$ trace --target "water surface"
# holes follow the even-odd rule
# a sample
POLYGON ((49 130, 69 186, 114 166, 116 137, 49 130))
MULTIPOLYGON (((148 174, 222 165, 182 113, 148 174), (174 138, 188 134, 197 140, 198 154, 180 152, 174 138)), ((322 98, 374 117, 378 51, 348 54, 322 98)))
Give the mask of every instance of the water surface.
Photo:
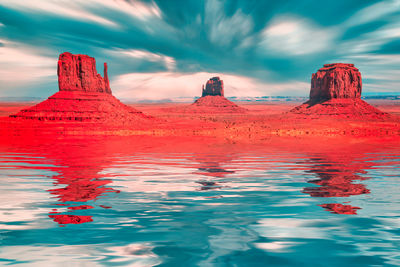
POLYGON ((185 143, 135 138, 113 138, 109 137, 22 142, 15 140, 2 143, 0 147, 0 265, 45 266, 61 265, 78 266, 328 266, 393 266, 400 265, 400 202, 399 189, 400 146, 390 145, 352 144, 321 149, 309 147, 293 148, 278 145, 248 146, 235 144, 185 143))

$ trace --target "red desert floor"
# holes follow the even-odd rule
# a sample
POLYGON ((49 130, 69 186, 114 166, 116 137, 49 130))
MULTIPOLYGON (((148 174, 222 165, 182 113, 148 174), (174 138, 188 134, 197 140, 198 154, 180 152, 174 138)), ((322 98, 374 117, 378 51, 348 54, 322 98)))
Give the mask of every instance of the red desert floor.
POLYGON ((309 138, 316 137, 344 137, 353 138, 358 140, 376 138, 396 141, 400 139, 400 100, 373 100, 368 102, 382 111, 389 113, 388 117, 380 119, 327 117, 317 119, 305 116, 300 116, 288 113, 293 107, 298 106, 301 102, 242 102, 237 104, 248 110, 244 113, 237 113, 227 114, 188 112, 186 108, 191 103, 129 104, 147 115, 154 116, 147 123, 141 124, 118 125, 83 122, 72 123, 68 122, 47 122, 7 118, 8 115, 17 113, 21 109, 31 106, 36 103, 29 102, 21 103, 0 103, 0 136, 13 136, 22 134, 53 134, 92 135, 139 135, 172 137, 173 136, 183 136, 210 137, 214 139, 236 142, 250 143, 276 137, 305 137, 309 138))

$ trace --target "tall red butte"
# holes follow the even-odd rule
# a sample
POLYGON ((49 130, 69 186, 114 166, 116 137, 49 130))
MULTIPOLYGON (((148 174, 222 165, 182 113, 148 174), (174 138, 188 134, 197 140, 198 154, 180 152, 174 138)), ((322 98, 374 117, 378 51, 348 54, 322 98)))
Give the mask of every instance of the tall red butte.
POLYGON ((112 95, 107 72, 107 64, 104 62, 104 78, 97 72, 95 59, 86 55, 74 55, 66 51, 59 56, 58 65, 58 77, 59 91, 44 101, 32 107, 22 110, 18 113, 9 117, 17 118, 50 121, 94 121, 118 123, 122 123, 136 121, 143 121, 150 117, 131 107, 125 105, 112 95))
POLYGON ((316 73, 312 74, 310 96, 310 100, 290 111, 296 114, 323 116, 336 116, 352 118, 353 117, 366 117, 379 118, 388 115, 370 105, 361 99, 362 85, 361 73, 353 64, 337 63, 325 64, 323 68, 319 69, 316 73))
POLYGON ((242 113, 246 111, 246 109, 240 107, 231 101, 224 97, 224 85, 222 80, 218 77, 213 77, 207 81, 206 86, 202 88, 202 97, 196 100, 193 104, 188 107, 188 110, 193 112, 216 113, 242 113))

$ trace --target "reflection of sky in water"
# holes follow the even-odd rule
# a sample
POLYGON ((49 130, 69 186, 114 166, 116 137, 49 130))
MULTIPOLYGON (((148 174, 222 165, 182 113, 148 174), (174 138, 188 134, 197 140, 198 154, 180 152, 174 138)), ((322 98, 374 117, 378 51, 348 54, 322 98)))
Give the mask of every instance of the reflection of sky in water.
POLYGON ((343 266, 354 260, 363 265, 400 264, 398 253, 400 197, 397 192, 400 157, 394 148, 386 151, 382 148, 352 154, 294 153, 283 151, 233 151, 228 154, 221 150, 173 153, 119 151, 119 149, 102 151, 99 144, 79 143, 72 147, 68 144, 56 146, 53 154, 47 147, 21 148, 21 153, 15 153, 16 148, 5 151, 0 158, 0 230, 2 247, 0 254, 5 263, 24 263, 28 265, 55 264, 107 265, 148 266, 160 264, 171 266, 205 266, 235 263, 239 266, 248 266, 260 262, 284 265, 306 265, 315 260, 343 266), (351 191, 354 185, 359 185, 369 191, 351 191))

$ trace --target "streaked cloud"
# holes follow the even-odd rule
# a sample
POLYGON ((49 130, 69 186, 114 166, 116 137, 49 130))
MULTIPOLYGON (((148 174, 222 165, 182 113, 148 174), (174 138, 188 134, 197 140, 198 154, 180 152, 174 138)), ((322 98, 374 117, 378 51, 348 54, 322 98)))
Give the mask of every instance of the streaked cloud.
POLYGON ((262 31, 262 40, 260 44, 260 49, 264 49, 267 54, 271 54, 280 53, 279 56, 295 56, 319 53, 319 52, 330 49, 337 34, 336 34, 335 30, 319 27, 313 23, 304 18, 300 18, 287 16, 283 16, 275 19, 262 31))
POLYGON ((319 2, 315 0, 307 1, 289 0, 285 2, 242 0, 169 1, 159 0, 40 0, 34 1, 12 0, 0 0, 0 40, 3 55, 0 59, 1 79, 7 81, 0 84, 0 96, 19 95, 32 95, 44 97, 57 89, 55 63, 59 54, 66 51, 87 54, 96 58, 98 62, 108 62, 111 83, 122 84, 129 77, 151 93, 142 91, 137 94, 145 98, 177 97, 192 94, 197 95, 198 89, 208 78, 204 74, 211 75, 220 73, 230 88, 227 92, 232 95, 242 95, 244 91, 249 95, 308 95, 310 75, 324 64, 332 62, 352 62, 361 70, 363 77, 364 93, 382 92, 381 87, 388 92, 399 93, 395 80, 383 79, 385 72, 400 70, 400 23, 398 17, 400 10, 400 0, 375 1, 348 1, 342 0, 319 2), (31 64, 33 62, 43 66, 39 68, 31 64), (21 72, 27 73, 25 78, 20 76, 21 72), (181 86, 169 86, 175 82, 181 86), (370 78, 379 75, 382 79, 370 78), (10 60, 14 63, 2 63, 10 60), (14 77, 21 77, 15 82, 14 77), (159 87, 151 89, 150 85, 159 87), (188 85, 191 89, 183 89, 188 85))
POLYGON ((50 57, 41 55, 38 50, 20 43, 11 42, 0 38, 1 47, 0 45, 0 79, 3 87, 12 90, 24 86, 28 86, 32 83, 38 82, 43 79, 54 79, 56 76, 55 70, 57 59, 50 57))
POLYGON ((140 1, 134 0, 127 1, 125 0, 101 1, 103 0, 91 0, 91 1, 103 6, 106 8, 110 8, 116 10, 130 14, 134 17, 144 20, 149 19, 153 17, 161 18, 161 12, 159 8, 155 2, 145 3, 140 1))
POLYGON ((347 27, 371 22, 375 20, 383 18, 388 15, 394 13, 398 13, 400 6, 400 0, 388 0, 386 1, 379 1, 379 2, 363 8, 357 12, 353 15, 351 17, 346 23, 347 27))
POLYGON ((118 76, 111 84, 114 93, 119 97, 126 99, 173 99, 179 97, 186 97, 190 98, 201 95, 201 91, 202 85, 206 83, 208 79, 215 76, 219 76, 224 82, 226 96, 249 97, 254 97, 268 95, 284 95, 290 92, 296 95, 302 95, 309 90, 309 84, 304 82, 296 81, 281 83, 268 83, 255 79, 243 76, 228 74, 223 74, 203 72, 191 73, 161 72, 155 73, 131 73, 118 76))
POLYGON ((113 52, 118 53, 119 53, 125 56, 128 56, 137 59, 142 59, 147 60, 153 62, 161 62, 165 65, 166 69, 171 71, 175 69, 175 65, 176 63, 174 58, 160 54, 153 53, 148 51, 135 49, 131 49, 133 50, 116 50, 113 52))
POLYGON ((94 14, 85 10, 82 5, 83 4, 81 1, 67 0, 54 1, 42 0, 29 1, 19 0, 2 0, 0 4, 11 8, 26 12, 49 13, 59 16, 70 17, 74 19, 81 20, 86 20, 110 26, 116 26, 116 24, 112 21, 103 17, 94 14))
POLYGON ((206 0, 204 22, 208 29, 209 38, 212 43, 216 45, 223 46, 229 46, 234 39, 241 39, 248 35, 251 30, 253 26, 252 17, 245 14, 239 9, 231 15, 227 16, 224 11, 224 2, 216 0, 206 0))

